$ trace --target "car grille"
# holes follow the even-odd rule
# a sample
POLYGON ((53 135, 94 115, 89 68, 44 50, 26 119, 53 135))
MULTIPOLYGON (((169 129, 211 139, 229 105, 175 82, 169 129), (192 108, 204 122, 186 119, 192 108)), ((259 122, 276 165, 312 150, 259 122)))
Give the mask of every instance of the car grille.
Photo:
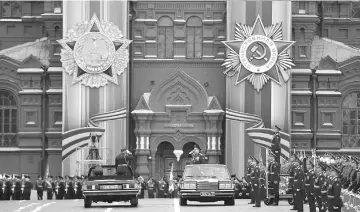
POLYGON ((216 182, 197 182, 197 189, 200 190, 217 190, 218 188, 218 183, 216 182))

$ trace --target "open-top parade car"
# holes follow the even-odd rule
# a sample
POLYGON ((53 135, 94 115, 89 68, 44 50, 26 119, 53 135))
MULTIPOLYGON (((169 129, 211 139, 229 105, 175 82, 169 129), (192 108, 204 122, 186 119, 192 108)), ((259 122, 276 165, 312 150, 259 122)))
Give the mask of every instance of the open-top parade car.
POLYGON ((179 182, 180 187, 179 190, 179 202, 181 206, 187 205, 187 201, 208 202, 224 201, 225 205, 235 205, 235 185, 231 177, 235 177, 230 175, 228 169, 226 165, 214 164, 194 164, 192 165, 187 165, 184 170, 184 175, 179 177, 181 178, 179 182))
POLYGON ((100 165, 91 167, 88 174, 88 182, 85 183, 83 187, 84 205, 85 209, 91 207, 92 202, 108 202, 108 203, 124 201, 125 202, 130 201, 131 207, 138 207, 138 197, 140 190, 139 184, 135 179, 131 168, 125 164, 116 166, 114 165, 100 165))

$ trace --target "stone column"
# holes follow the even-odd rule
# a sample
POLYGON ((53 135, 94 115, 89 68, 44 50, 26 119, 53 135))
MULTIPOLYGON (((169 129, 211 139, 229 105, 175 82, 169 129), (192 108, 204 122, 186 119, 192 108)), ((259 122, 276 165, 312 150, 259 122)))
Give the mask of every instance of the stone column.
POLYGON ((140 135, 139 138, 139 145, 137 145, 137 148, 135 152, 136 158, 136 168, 135 173, 139 174, 141 176, 146 180, 148 181, 150 172, 148 166, 148 158, 150 155, 149 145, 148 144, 149 140, 149 136, 147 135, 140 135))
POLYGON ((219 164, 219 156, 221 155, 220 144, 220 136, 218 135, 208 136, 208 144, 207 148, 206 155, 208 158, 208 163, 211 164, 219 164))

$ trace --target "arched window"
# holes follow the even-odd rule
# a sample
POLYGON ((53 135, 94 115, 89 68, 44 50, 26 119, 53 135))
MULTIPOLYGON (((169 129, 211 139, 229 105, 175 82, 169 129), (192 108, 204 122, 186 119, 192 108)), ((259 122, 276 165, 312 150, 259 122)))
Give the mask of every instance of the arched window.
POLYGON ((21 17, 21 7, 19 2, 15 1, 4 1, 6 2, 2 2, 2 17, 21 17))
POLYGON ((17 124, 18 119, 17 112, 18 114, 17 107, 17 103, 15 98, 13 94, 8 91, 4 90, 0 90, 0 146, 3 147, 12 147, 17 146, 17 131, 18 133, 17 124))
POLYGON ((202 51, 203 33, 202 22, 200 18, 196 17, 192 17, 188 18, 186 26, 187 38, 186 50, 187 58, 193 59, 196 58, 202 58, 202 51))
POLYGON ((305 43, 305 30, 306 29, 302 28, 300 30, 300 41, 301 43, 305 43))
POLYGON ((174 54, 173 46, 174 36, 174 31, 173 20, 169 17, 167 16, 163 16, 165 17, 161 17, 158 21, 157 38, 157 50, 158 52, 157 57, 161 59, 172 59, 174 54))
POLYGON ((346 95, 346 96, 343 101, 342 106, 342 147, 345 148, 352 148, 356 147, 356 148, 360 147, 360 91, 356 92, 352 92, 346 95))

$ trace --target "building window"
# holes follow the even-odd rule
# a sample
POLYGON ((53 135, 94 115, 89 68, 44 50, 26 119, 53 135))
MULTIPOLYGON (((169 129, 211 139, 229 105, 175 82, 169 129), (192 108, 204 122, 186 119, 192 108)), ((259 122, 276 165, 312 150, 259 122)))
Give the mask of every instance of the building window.
POLYGON ((343 39, 347 39, 348 37, 348 29, 339 29, 339 38, 343 39))
POLYGON ((299 46, 299 57, 304 58, 308 57, 307 56, 306 52, 307 50, 306 46, 299 46))
POLYGON ((157 39, 157 57, 161 59, 172 59, 174 54, 173 44, 174 38, 174 30, 173 21, 170 17, 166 16, 163 17, 162 17, 158 20, 157 39))
POLYGON ((192 59, 197 59, 202 58, 202 54, 203 32, 202 22, 200 18, 196 17, 191 17, 187 19, 186 30, 187 35, 186 46, 186 52, 187 58, 192 59))
POLYGON ((13 94, 8 91, 4 90, 0 90, 0 146, 3 147, 12 147, 17 146, 17 131, 18 133, 17 125, 18 117, 17 115, 18 113, 16 100, 13 94))
POLYGON ((295 37, 296 39, 295 34, 296 32, 294 28, 292 28, 292 41, 295 41, 295 37))
POLYGON ((305 30, 306 29, 302 28, 300 30, 300 43, 305 43, 305 30))
POLYGON ((328 29, 324 29, 323 37, 328 37, 328 33, 329 35, 328 30, 328 29))
POLYGON ((351 2, 351 18, 360 18, 360 2, 351 2))
POLYGON ((306 12, 306 2, 304 1, 299 1, 299 14, 305 14, 306 12))
POLYGON ((342 147, 345 148, 355 148, 353 147, 359 148, 360 146, 360 92, 352 92, 348 94, 347 94, 343 101, 342 106, 342 147))
POLYGON ((21 6, 19 2, 15 1, 4 1, 6 2, 2 2, 2 17, 14 18, 15 17, 21 17, 21 6))

